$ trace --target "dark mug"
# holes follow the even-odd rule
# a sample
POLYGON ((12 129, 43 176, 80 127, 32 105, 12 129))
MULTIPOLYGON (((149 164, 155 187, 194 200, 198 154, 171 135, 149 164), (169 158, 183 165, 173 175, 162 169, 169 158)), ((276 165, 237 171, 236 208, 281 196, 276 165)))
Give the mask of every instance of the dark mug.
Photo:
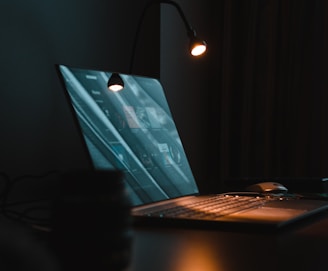
POLYGON ((55 251, 64 270, 95 270, 99 271, 106 270, 124 270, 130 264, 132 235, 130 210, 131 210, 130 204, 123 180, 123 173, 120 171, 103 171, 81 170, 79 171, 72 171, 61 174, 60 179, 59 186, 54 203, 52 215, 52 243, 55 251))

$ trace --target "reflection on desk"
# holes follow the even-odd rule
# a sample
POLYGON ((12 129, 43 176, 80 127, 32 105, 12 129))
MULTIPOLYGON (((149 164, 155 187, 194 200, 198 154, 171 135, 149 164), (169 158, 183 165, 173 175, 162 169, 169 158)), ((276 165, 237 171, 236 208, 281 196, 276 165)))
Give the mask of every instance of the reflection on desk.
POLYGON ((274 270, 327 270, 328 264, 326 253, 326 247, 328 243, 328 212, 320 217, 277 233, 263 233, 230 231, 191 229, 145 228, 140 227, 135 229, 135 235, 132 264, 130 268, 131 271, 205 271, 274 270))

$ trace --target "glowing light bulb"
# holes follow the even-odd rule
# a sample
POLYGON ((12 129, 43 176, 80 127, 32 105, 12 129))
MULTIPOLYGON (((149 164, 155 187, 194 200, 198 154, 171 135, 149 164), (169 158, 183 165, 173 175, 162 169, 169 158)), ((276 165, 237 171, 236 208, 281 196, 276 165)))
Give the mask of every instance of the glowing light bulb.
POLYGON ((116 92, 120 91, 124 88, 123 87, 122 85, 115 84, 117 85, 112 85, 108 87, 109 89, 110 90, 116 92))
POLYGON ((192 47, 191 54, 194 56, 199 56, 203 54, 204 54, 205 50, 206 52, 206 46, 204 44, 200 44, 198 45, 193 48, 192 47))

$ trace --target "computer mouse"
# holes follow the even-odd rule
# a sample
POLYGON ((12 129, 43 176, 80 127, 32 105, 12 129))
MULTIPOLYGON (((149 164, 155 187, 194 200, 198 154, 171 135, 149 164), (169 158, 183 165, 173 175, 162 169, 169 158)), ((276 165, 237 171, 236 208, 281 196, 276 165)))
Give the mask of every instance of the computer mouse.
POLYGON ((270 193, 287 193, 288 191, 288 190, 285 186, 280 183, 276 182, 261 182, 249 186, 245 189, 250 192, 270 193))

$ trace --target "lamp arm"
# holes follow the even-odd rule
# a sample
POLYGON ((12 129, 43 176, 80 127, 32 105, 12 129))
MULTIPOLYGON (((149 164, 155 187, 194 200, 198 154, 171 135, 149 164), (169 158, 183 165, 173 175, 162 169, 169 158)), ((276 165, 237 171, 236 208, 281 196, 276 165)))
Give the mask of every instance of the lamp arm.
POLYGON ((179 5, 175 2, 170 0, 160 0, 156 2, 158 2, 172 5, 176 8, 179 13, 181 18, 183 21, 184 22, 187 33, 188 36, 190 37, 195 36, 195 32, 189 23, 183 11, 179 5))
POLYGON ((129 73, 132 74, 133 67, 136 49, 138 38, 141 28, 142 23, 144 19, 146 12, 151 5, 155 4, 159 4, 163 3, 164 4, 168 4, 174 6, 177 10, 180 16, 183 21, 187 31, 188 38, 195 37, 196 33, 188 22, 184 13, 180 6, 175 2, 170 0, 154 0, 149 2, 148 2, 144 8, 138 23, 132 49, 132 53, 129 70, 129 73))

